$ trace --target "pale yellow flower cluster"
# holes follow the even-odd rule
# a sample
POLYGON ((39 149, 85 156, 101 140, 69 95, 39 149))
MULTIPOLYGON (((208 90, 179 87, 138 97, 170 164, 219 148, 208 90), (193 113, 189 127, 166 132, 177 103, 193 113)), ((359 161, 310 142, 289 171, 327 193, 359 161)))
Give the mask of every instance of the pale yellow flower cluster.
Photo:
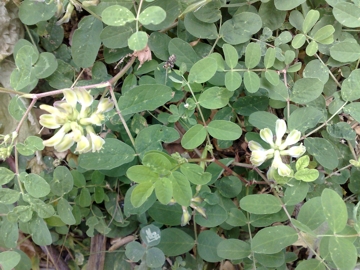
POLYGON ((272 131, 268 128, 260 130, 260 136, 262 140, 266 142, 270 145, 270 149, 265 150, 260 144, 254 141, 250 141, 248 145, 249 149, 252 151, 250 160, 252 164, 256 166, 260 166, 264 162, 269 159, 274 158, 271 166, 268 171, 267 176, 269 180, 274 180, 272 175, 276 169, 280 176, 291 176, 293 172, 291 168, 286 164, 282 160, 281 156, 287 155, 292 157, 297 158, 303 155, 306 151, 306 147, 301 144, 298 146, 293 146, 286 150, 287 147, 296 143, 300 140, 301 132, 297 130, 292 130, 287 137, 284 142, 281 138, 285 135, 287 128, 285 121, 279 118, 276 122, 275 132, 276 130, 276 139, 274 143, 274 137, 272 131))
POLYGON ((94 99, 85 89, 79 88, 74 89, 67 89, 63 91, 65 99, 54 103, 54 107, 44 104, 39 107, 51 114, 44 114, 40 116, 40 124, 45 127, 52 129, 60 128, 55 135, 49 139, 43 142, 45 146, 52 146, 59 152, 67 150, 76 142, 77 146, 75 152, 80 153, 93 152, 98 151, 103 148, 104 140, 100 136, 96 135, 92 125, 100 126, 104 120, 104 112, 110 111, 114 105, 110 99, 104 98, 99 101, 96 111, 93 111, 92 106, 94 99), (81 108, 79 112, 77 106, 81 108))

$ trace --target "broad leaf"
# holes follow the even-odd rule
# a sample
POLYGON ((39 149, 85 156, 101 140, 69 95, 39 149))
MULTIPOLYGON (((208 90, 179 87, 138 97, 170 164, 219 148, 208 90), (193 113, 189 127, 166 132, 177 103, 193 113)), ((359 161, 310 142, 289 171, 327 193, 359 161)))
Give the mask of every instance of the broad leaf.
POLYGON ((240 200, 240 207, 244 210, 250 213, 257 214, 269 214, 276 213, 280 211, 282 207, 282 204, 280 200, 274 196, 269 194, 255 194, 251 195, 248 195, 244 197, 240 200))
POLYGON ((188 79, 189 83, 193 83, 194 82, 199 83, 203 83, 207 81, 212 78, 217 70, 217 63, 215 59, 208 57, 204 58, 197 62, 192 66, 190 70, 188 79))
POLYGON ((348 217, 347 209, 345 204, 341 197, 334 190, 328 189, 324 189, 321 195, 321 201, 324 214, 330 229, 335 233, 341 232, 345 227, 347 223, 348 217))
POLYGON ((242 132, 241 127, 236 124, 235 123, 223 120, 212 120, 206 128, 210 135, 215 138, 221 140, 235 140, 239 138, 241 136, 242 132))

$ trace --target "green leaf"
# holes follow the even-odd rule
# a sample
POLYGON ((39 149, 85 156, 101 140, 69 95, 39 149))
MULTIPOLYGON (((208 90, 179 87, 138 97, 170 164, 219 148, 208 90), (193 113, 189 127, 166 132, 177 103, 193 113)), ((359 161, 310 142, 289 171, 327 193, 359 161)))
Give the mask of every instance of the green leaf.
POLYGON ((250 115, 249 120, 250 124, 254 126, 259 129, 270 128, 274 134, 275 132, 275 123, 278 118, 273 114, 268 112, 262 111, 257 111, 259 112, 255 112, 250 115))
POLYGON ((54 55, 54 54, 48 52, 44 52, 40 54, 39 59, 36 63, 33 68, 33 71, 35 75, 38 79, 42 79, 48 77, 52 74, 54 73, 58 66, 58 63, 54 55))
POLYGON ((140 232, 140 236, 143 243, 148 247, 150 247, 155 246, 159 244, 161 239, 161 233, 160 228, 152 224, 151 224, 141 228, 140 232))
POLYGON ((89 192, 88 188, 84 187, 83 189, 82 187, 78 198, 79 200, 79 205, 82 207, 87 207, 91 205, 91 199, 90 190, 89 192))
POLYGON ((146 265, 151 268, 158 268, 162 266, 164 264, 165 260, 165 256, 163 252, 160 249, 156 247, 152 247, 152 248, 146 250, 145 261, 146 259, 146 265))
POLYGON ((266 69, 267 67, 267 69, 272 67, 273 66, 275 61, 275 57, 276 53, 274 48, 268 48, 266 51, 266 53, 264 57, 264 65, 266 69))
POLYGON ((20 254, 14 251, 4 251, 0 253, 0 264, 2 269, 5 270, 10 270, 14 268, 19 263, 21 258, 20 254))
POLYGON ((50 245, 52 242, 52 238, 49 230, 47 225, 43 219, 38 217, 37 218, 33 218, 29 223, 29 227, 31 235, 32 235, 32 239, 36 244, 41 246, 50 245))
POLYGON ((303 108, 299 108, 292 112, 288 121, 288 128, 290 131, 295 129, 298 130, 303 133, 308 130, 315 127, 323 117, 323 113, 317 109, 313 107, 301 107, 303 108))
POLYGON ((335 150, 333 146, 330 142, 323 138, 306 138, 304 141, 305 146, 309 154, 313 155, 320 164, 326 168, 330 170, 331 170, 335 169, 338 165, 338 158, 335 150))
POLYGON ((192 196, 192 192, 191 187, 189 182, 184 175, 179 172, 175 171, 169 177, 172 182, 173 192, 173 197, 177 203, 181 205, 182 206, 189 206, 191 201, 192 196))
POLYGON ((239 56, 237 51, 232 45, 228 44, 224 44, 222 48, 223 50, 226 64, 232 69, 235 68, 238 63, 239 56))
POLYGON ((172 55, 172 54, 176 55, 176 65, 179 66, 183 63, 186 65, 186 70, 189 71, 192 66, 198 61, 200 60, 200 58, 196 52, 194 50, 190 44, 179 38, 173 38, 169 43, 169 54, 172 55))
POLYGON ((316 259, 306 259, 308 260, 303 260, 299 263, 295 269, 298 270, 310 270, 308 269, 317 270, 324 270, 326 269, 325 266, 322 261, 320 261, 316 259))
POLYGON ((113 5, 104 9, 101 14, 102 20, 105 24, 112 26, 123 26, 127 23, 134 21, 136 19, 132 12, 128 9, 122 6, 118 5, 113 5))
POLYGON ((274 70, 266 70, 265 73, 265 77, 272 85, 276 86, 278 85, 280 80, 279 79, 279 74, 274 70))
POLYGON ((251 250, 256 253, 265 254, 274 254, 278 252, 297 241, 298 237, 296 232, 293 228, 286 226, 273 226, 275 227, 270 227, 262 229, 253 237, 251 244, 251 250))
POLYGON ((24 183, 25 188, 28 193, 32 196, 36 198, 40 198, 45 196, 49 194, 50 192, 50 185, 40 176, 36 174, 31 173, 22 177, 21 178, 22 174, 20 174, 21 179, 24 183))
POLYGON ((10 170, 4 167, 0 167, 0 185, 4 185, 8 183, 14 178, 15 174, 10 170))
POLYGON ((20 121, 26 111, 26 107, 24 103, 22 97, 21 99, 18 95, 14 95, 11 99, 9 104, 8 107, 9 114, 15 119, 18 121, 20 121))
POLYGON ((140 242, 133 241, 129 243, 128 243, 125 248, 125 254, 128 259, 133 262, 137 262, 141 260, 144 255, 146 251, 146 248, 139 243, 140 242))
POLYGON ((276 213, 280 211, 282 207, 282 204, 280 200, 274 196, 269 194, 251 194, 253 195, 248 195, 244 197, 240 200, 240 205, 242 209, 250 213, 257 214, 269 214, 276 213))
POLYGON ((333 190, 326 188, 328 189, 324 189, 321 195, 321 202, 324 213, 325 218, 330 228, 334 233, 338 233, 342 231, 345 227, 347 223, 348 217, 346 206, 344 202, 337 192, 333 190))
POLYGON ((81 154, 78 161, 80 166, 85 169, 92 170, 109 170, 130 162, 134 159, 135 155, 133 148, 119 140, 111 138, 107 138, 109 139, 105 139, 105 143, 102 149, 98 152, 92 152, 81 154))
POLYGON ((357 261, 358 257, 357 253, 358 255, 357 249, 351 241, 345 238, 342 238, 334 236, 335 237, 330 237, 329 244, 329 252, 332 260, 338 269, 347 269, 351 270, 352 269, 357 269, 355 268, 357 261))
POLYGON ((305 104, 309 102, 314 100, 320 96, 323 90, 324 86, 324 85, 319 79, 315 78, 303 78, 296 81, 292 90, 290 97, 291 101, 301 104, 305 104))
POLYGON ((287 205, 295 205, 299 203, 304 200, 308 192, 309 188, 309 184, 299 181, 292 181, 290 185, 286 188, 284 195, 284 204, 287 205))
POLYGON ((80 67, 85 68, 92 66, 94 63, 101 45, 100 34, 103 28, 102 22, 93 16, 87 16, 83 17, 79 23, 78 28, 74 32, 72 39, 71 53, 74 61, 76 65, 80 67))
POLYGON ((335 19, 343 25, 347 27, 353 28, 358 27, 360 26, 359 16, 360 12, 360 7, 355 5, 351 3, 343 2, 339 2, 341 3, 338 3, 334 6, 332 11, 335 18, 335 19))
POLYGON ((295 179, 300 180, 307 182, 311 182, 316 180, 319 176, 319 171, 316 169, 302 169, 298 171, 294 174, 295 179))
POLYGON ((232 19, 225 21, 221 27, 220 31, 220 35, 221 35, 224 41, 232 45, 241 44, 239 43, 244 43, 250 40, 251 36, 256 33, 261 29, 262 25, 262 21, 260 16, 255 13, 251 12, 241 12, 243 13, 238 13, 234 15, 232 19))
POLYGON ((62 196, 72 190, 74 183, 73 177, 68 168, 64 166, 59 166, 54 170, 52 182, 50 182, 51 192, 58 196, 62 196))
POLYGON ((121 96, 118 102, 119 107, 123 115, 126 115, 144 111, 145 110, 154 110, 164 104, 172 98, 172 93, 171 88, 165 85, 155 84, 150 85, 149 83, 144 85, 137 86, 127 92, 122 96, 121 96))
POLYGON ((255 67, 259 64, 261 57, 261 51, 259 43, 256 43, 252 42, 248 44, 245 51, 245 66, 249 69, 251 69, 255 67))
POLYGON ((142 129, 135 139, 135 146, 136 152, 140 155, 141 159, 145 153, 151 150, 155 150, 162 151, 163 147, 162 142, 166 143, 170 143, 176 141, 180 136, 177 130, 173 128, 156 124, 142 129))
POLYGON ((34 154, 36 151, 43 150, 44 148, 43 142, 42 139, 36 136, 29 136, 25 139, 24 143, 18 143, 17 145, 17 149, 19 153, 25 156, 29 156, 34 154))
POLYGON ((260 96, 246 96, 242 97, 239 97, 236 102, 232 104, 232 105, 236 112, 237 113, 244 116, 248 116, 255 112, 260 111, 264 111, 268 108, 269 101, 268 97, 260 96))
POLYGON ((139 22, 144 25, 152 24, 155 25, 159 24, 164 21, 166 17, 166 13, 165 10, 158 6, 150 6, 141 12, 139 16, 139 22))
POLYGON ((352 101, 356 100, 360 98, 360 83, 358 79, 360 75, 360 69, 356 69, 351 72, 351 73, 348 78, 343 81, 342 86, 341 92, 342 98, 346 101, 352 101))
POLYGON ((260 86, 260 81, 259 77, 255 72, 251 71, 245 71, 243 77, 244 75, 244 84, 246 88, 246 90, 250 92, 251 93, 255 93, 259 90, 260 86))
POLYGON ((306 40, 306 36, 304 34, 300 33, 296 35, 293 39, 291 44, 294 49, 298 49, 304 45, 306 40))
POLYGON ((217 28, 214 23, 210 23, 204 22, 200 20, 196 17, 194 13, 187 13, 185 17, 184 24, 187 31, 192 35, 198 38, 205 39, 215 39, 218 37, 217 28))
POLYGON ((318 43, 317 45, 316 41, 312 40, 308 45, 306 48, 306 53, 308 56, 312 56, 315 55, 318 50, 318 43))
POLYGON ((69 225, 73 225, 77 222, 76 221, 72 213, 72 208, 68 201, 66 199, 62 198, 59 199, 57 206, 57 211, 61 220, 66 224, 69 225))
POLYGON ((154 187, 153 183, 150 181, 146 182, 143 182, 135 186, 135 187, 131 194, 131 204, 136 208, 140 207, 150 196, 153 193, 154 187))
POLYGON ((226 223, 232 226, 238 227, 236 226, 243 226, 247 223, 247 219, 244 214, 240 209, 235 208, 231 208, 228 215, 228 220, 227 218, 226 223))
POLYGON ((325 220, 324 212, 322 208, 318 206, 321 205, 321 199, 320 197, 316 197, 309 200, 302 206, 298 215, 297 220, 307 226, 312 230, 314 230, 320 226, 325 220))
POLYGON ((197 147, 203 143, 206 137, 207 133, 205 127, 199 124, 196 124, 196 125, 192 127, 186 132, 182 138, 181 143, 182 147, 184 147, 186 149, 193 149, 197 147))
POLYGON ((213 77, 217 70, 217 64, 216 60, 210 57, 207 57, 200 60, 193 65, 190 70, 188 78, 189 83, 195 83, 193 82, 199 83, 203 83, 207 81, 213 77))
POLYGON ((133 33, 128 40, 128 45, 131 50, 135 51, 139 51, 143 50, 146 46, 148 42, 148 37, 147 33, 142 31, 138 31, 138 32, 133 33))
POLYGON ((323 44, 329 44, 333 43, 334 40, 333 35, 335 31, 335 28, 331 25, 326 25, 316 31, 313 37, 316 42, 323 44))
POLYGON ((154 171, 154 170, 147 166, 139 165, 134 165, 136 166, 132 166, 127 170, 126 174, 129 179, 137 183, 147 182, 149 181, 154 182, 159 179, 159 174, 155 172, 154 171))
POLYGON ((217 247, 217 255, 222 258, 224 259, 233 260, 237 260, 242 259, 248 257, 251 253, 251 249, 249 244, 243 241, 236 239, 226 239, 219 243, 217 247))
POLYGON ((218 109, 224 107, 228 104, 229 100, 233 95, 233 92, 228 91, 226 88, 222 88, 218 87, 215 86, 207 89, 201 94, 198 100, 200 105, 205 108, 210 109, 218 109))
POLYGON ((298 6, 306 1, 307 0, 297 0, 287 1, 285 2, 281 0, 274 0, 275 6, 278 10, 282 10, 286 11, 287 10, 291 10, 298 6))
POLYGON ((152 219, 159 223, 164 224, 171 226, 176 226, 181 224, 181 219, 183 212, 181 206, 178 204, 172 204, 164 205, 159 202, 155 201, 152 205, 147 212, 152 219))
POLYGON ((20 196, 20 194, 18 191, 11 189, 7 188, 3 188, 1 189, 0 190, 0 203, 5 204, 12 204, 18 201, 20 196))
POLYGON ((340 42, 336 44, 330 48, 330 54, 333 59, 342 63, 351 62, 357 61, 360 57, 360 46, 358 43, 348 42, 344 41, 346 42, 340 42))
POLYGON ((206 211, 205 214, 206 214, 206 218, 200 214, 201 213, 196 212, 195 220, 198 225, 205 227, 210 228, 218 226, 227 220, 228 216, 227 211, 221 206, 217 204, 213 205, 208 204, 204 207, 206 211))
POLYGON ((204 260, 210 262, 218 262, 223 260, 222 258, 217 255, 217 246, 224 240, 213 231, 209 230, 205 230, 200 233, 197 240, 197 247, 199 256, 204 260))
POLYGON ((352 102, 344 107, 344 113, 350 114, 356 121, 360 122, 360 102, 352 102))
POLYGON ((184 232, 184 231, 177 228, 167 228, 161 231, 161 238, 160 243, 156 246, 163 251, 166 256, 178 256, 184 254, 190 250, 194 247, 195 243, 194 239, 188 234, 184 232))
POLYGON ((211 174, 207 172, 204 172, 203 168, 196 164, 186 163, 185 163, 181 165, 180 170, 187 178, 190 182, 196 185, 204 185, 210 182, 211 178, 211 174))
POLYGON ((128 46, 128 40, 132 34, 136 31, 135 27, 135 23, 130 23, 123 26, 106 26, 102 31, 100 35, 100 38, 104 45, 108 48, 112 49, 119 48, 123 48, 128 46))
POLYGON ((242 129, 236 124, 235 123, 224 120, 214 120, 210 122, 206 128, 210 135, 215 138, 221 140, 234 140, 238 139, 241 135, 242 133, 242 129))
POLYGON ((325 85, 329 78, 329 70, 326 65, 322 63, 317 59, 316 59, 307 63, 303 72, 303 77, 306 78, 317 78, 325 85))
POLYGON ((229 177, 224 177, 220 179, 215 183, 218 191, 219 191, 220 194, 226 198, 233 198, 235 197, 241 192, 242 188, 242 184, 238 177, 232 176, 227 176, 229 177))
MULTIPOLYGON (((9 212, 8 214, 8 218, 4 219, 3 220, 0 228, 2 233, 1 232, 0 240, 2 244, 3 247, 10 248, 16 248, 19 237, 19 229, 17 224, 17 220, 13 222, 9 222, 9 214, 13 212, 9 212)), ((2 263, 1 258, 0 260, 0 266, 2 263)), ((32 212, 33 211, 29 210, 31 214, 32 212)), ((1 257, 1 252, 0 254, 0 259, 1 257)), ((29 221, 30 219, 26 220, 29 221)))
POLYGON ((320 16, 320 12, 316 10, 309 10, 304 19, 302 29, 305 34, 307 34, 315 24, 318 20, 320 16))
POLYGON ((270 83, 266 78, 261 78, 260 82, 261 88, 263 88, 267 90, 269 94, 269 98, 280 101, 286 101, 289 97, 288 89, 287 88, 283 82, 280 79, 278 85, 275 86, 270 83))
POLYGON ((57 10, 57 6, 55 2, 35 2, 31 0, 26 0, 21 3, 21 4, 19 8, 19 17, 23 24, 29 25, 33 25, 37 23, 42 21, 46 21, 52 18, 57 10))
POLYGON ((352 127, 351 128, 350 124, 344 122, 340 122, 335 124, 329 125, 326 128, 327 132, 333 137, 338 138, 343 138, 350 141, 354 141, 356 136, 356 134, 352 127))
POLYGON ((158 179, 155 183, 155 193, 158 200, 163 204, 168 204, 172 198, 173 194, 173 190, 171 181, 167 178, 160 178, 162 179, 158 179))

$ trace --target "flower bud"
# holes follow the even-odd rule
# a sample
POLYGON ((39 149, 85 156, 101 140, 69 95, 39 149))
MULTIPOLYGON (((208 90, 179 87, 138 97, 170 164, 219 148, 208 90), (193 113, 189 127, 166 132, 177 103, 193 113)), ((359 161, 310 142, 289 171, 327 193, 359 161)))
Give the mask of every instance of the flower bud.
POLYGON ((265 150, 260 144, 255 141, 250 141, 248 144, 248 148, 252 151, 261 150, 265 150))
POLYGON ((58 128, 63 124, 58 122, 58 117, 54 115, 50 114, 45 114, 41 115, 39 119, 40 119, 39 122, 42 126, 47 127, 45 128, 56 129, 58 128))
POLYGON ((74 143, 73 137, 73 133, 69 133, 65 135, 60 143, 54 146, 55 150, 59 152, 63 152, 69 149, 74 143))
POLYGON ((282 137, 283 137, 286 131, 287 127, 286 122, 282 119, 278 119, 276 122, 276 128, 275 126, 276 136, 276 146, 280 146, 282 141, 282 137))
POLYGON ((274 146, 273 138, 273 134, 271 130, 269 128, 265 128, 260 130, 260 136, 262 140, 266 142, 273 148, 274 146))
POLYGON ((68 124, 63 125, 57 132, 54 136, 47 140, 43 141, 44 146, 54 146, 60 143, 65 135, 70 129, 70 124, 66 123, 68 124))
POLYGON ((77 89, 75 91, 78 101, 81 105, 85 107, 89 107, 93 102, 93 96, 89 94, 90 93, 86 90, 81 88, 77 89))
POLYGON ((80 154, 85 153, 91 150, 91 146, 89 141, 85 136, 81 136, 81 138, 79 142, 77 142, 77 146, 75 150, 75 152, 78 152, 80 154))
POLYGON ((287 137, 284 143, 283 142, 279 148, 281 150, 283 150, 290 145, 292 145, 296 143, 300 140, 301 134, 301 132, 297 130, 292 130, 288 136, 287 137))
POLYGON ((191 216, 188 211, 186 207, 182 206, 183 213, 182 215, 181 222, 181 226, 184 226, 189 223, 189 222, 191 218, 191 216))
POLYGON ((98 105, 97 110, 98 113, 101 113, 109 111, 114 108, 114 103, 112 102, 113 101, 107 98, 102 98, 104 99, 101 99, 98 105))
POLYGON ((294 146, 287 150, 284 150, 280 151, 280 154, 283 155, 288 155, 292 157, 297 158, 303 155, 306 151, 306 147, 302 144, 299 146, 294 146))
POLYGON ((77 96, 75 90, 76 89, 65 89, 64 91, 63 89, 63 94, 66 100, 67 104, 71 105, 72 108, 75 108, 78 101, 77 96))

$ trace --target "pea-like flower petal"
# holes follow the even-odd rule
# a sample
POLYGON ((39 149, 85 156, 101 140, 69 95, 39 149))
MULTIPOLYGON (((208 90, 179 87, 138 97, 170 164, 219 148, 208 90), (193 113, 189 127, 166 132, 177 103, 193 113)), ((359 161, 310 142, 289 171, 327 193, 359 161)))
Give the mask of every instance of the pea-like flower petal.
POLYGON ((78 101, 81 105, 85 107, 89 107, 93 102, 93 97, 87 90, 80 88, 81 89, 76 89, 75 93, 76 93, 78 101))
POLYGON ((275 141, 276 146, 280 146, 282 141, 282 138, 286 132, 287 127, 286 122, 282 119, 278 119, 276 122, 276 128, 275 126, 276 136, 276 143, 275 141))
POLYGON ((54 146, 60 143, 64 137, 66 133, 70 130, 70 124, 66 124, 62 126, 54 136, 47 140, 43 141, 44 146, 54 146))
POLYGON ((287 137, 284 143, 283 142, 279 148, 280 150, 284 150, 287 147, 296 143, 300 140, 301 134, 301 132, 297 130, 292 130, 288 136, 287 137))
POLYGON ((73 134, 71 133, 69 133, 65 135, 60 143, 54 146, 55 150, 59 152, 63 152, 69 149, 75 143, 73 139, 73 134))
POLYGON ((77 142, 77 146, 75 150, 75 152, 78 152, 79 154, 89 152, 91 149, 91 145, 89 140, 85 136, 81 136, 81 138, 79 142, 77 142))
POLYGON ((78 99, 76 93, 76 89, 65 89, 63 92, 64 98, 65 96, 66 102, 67 104, 71 105, 71 107, 75 108, 78 101, 78 99))
POLYGON ((289 166, 283 163, 282 163, 280 164, 279 165, 278 170, 278 174, 281 176, 291 176, 292 172, 291 168, 289 168, 289 166))
POLYGON ((274 152, 273 148, 268 150, 258 150, 252 151, 252 152, 250 160, 253 165, 258 166, 259 166, 268 159, 271 158, 274 152))
POLYGON ((60 127, 63 123, 59 123, 58 118, 56 115, 48 114, 44 114, 40 116, 40 118, 39 123, 43 126, 47 128, 54 129, 56 129, 60 127))
POLYGON ((283 150, 279 153, 282 155, 288 155, 292 157, 297 158, 303 155, 306 151, 306 147, 302 144, 299 146, 294 146, 286 150, 283 150))
POLYGON ((107 98, 102 98, 104 99, 101 99, 98 105, 97 110, 98 113, 101 113, 109 111, 114 107, 114 103, 112 102, 113 101, 107 98))
POLYGON ((90 139, 92 150, 92 152, 100 151, 102 148, 104 143, 105 143, 104 139, 94 133, 89 133, 90 139))
POLYGON ((260 135, 261 139, 269 144, 273 148, 274 146, 273 135, 272 131, 268 128, 265 128, 260 130, 260 135))
POLYGON ((251 151, 260 150, 264 150, 264 148, 260 145, 262 144, 260 144, 255 141, 251 141, 248 143, 248 147, 251 151))

